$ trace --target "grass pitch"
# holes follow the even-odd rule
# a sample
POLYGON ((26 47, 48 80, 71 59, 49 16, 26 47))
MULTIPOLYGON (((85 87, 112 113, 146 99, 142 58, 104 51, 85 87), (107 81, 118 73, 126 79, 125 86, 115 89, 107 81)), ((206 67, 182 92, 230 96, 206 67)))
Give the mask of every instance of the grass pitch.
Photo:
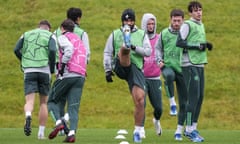
MULTIPOLYGON (((66 138, 63 136, 58 136, 52 140, 47 139, 43 140, 37 140, 37 128, 33 128, 31 136, 25 136, 23 132, 23 128, 0 128, 0 139, 1 143, 8 144, 45 144, 56 144, 61 143, 66 138)), ((119 144, 122 140, 116 140, 115 137, 117 134, 118 129, 79 129, 77 133, 76 139, 75 143, 88 144, 119 144)), ((240 130, 201 130, 201 134, 205 139, 204 144, 239 144, 240 138, 240 130)), ((142 143, 145 144, 180 144, 178 143, 184 144, 193 143, 185 137, 183 137, 183 141, 175 141, 173 138, 174 130, 163 130, 163 135, 159 137, 155 133, 153 129, 146 129, 146 139, 143 139, 142 143)), ((127 141, 131 144, 133 144, 132 137, 132 129, 128 129, 128 134, 124 136, 127 138, 123 141, 127 141)), ((46 136, 47 136, 52 129, 47 129, 46 136)))

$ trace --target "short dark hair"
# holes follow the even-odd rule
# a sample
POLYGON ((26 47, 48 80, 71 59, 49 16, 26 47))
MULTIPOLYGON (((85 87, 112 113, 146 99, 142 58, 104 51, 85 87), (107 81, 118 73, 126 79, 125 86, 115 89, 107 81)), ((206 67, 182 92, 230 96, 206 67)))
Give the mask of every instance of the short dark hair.
POLYGON ((73 32, 75 24, 74 23, 71 19, 68 19, 64 20, 61 24, 61 28, 62 26, 64 30, 71 32, 73 32))
POLYGON ((78 17, 80 17, 81 19, 82 15, 82 10, 80 8, 76 8, 72 7, 68 9, 67 12, 67 18, 70 19, 74 22, 76 22, 78 17))
POLYGON ((184 18, 184 12, 180 9, 173 9, 170 14, 171 19, 173 16, 182 16, 180 17, 184 18))
POLYGON ((202 6, 200 2, 196 1, 192 1, 190 2, 189 3, 188 8, 188 12, 192 13, 193 9, 198 8, 202 8, 202 6))
POLYGON ((51 24, 46 20, 41 20, 39 23, 39 27, 42 25, 46 25, 50 28, 48 29, 51 29, 51 24))

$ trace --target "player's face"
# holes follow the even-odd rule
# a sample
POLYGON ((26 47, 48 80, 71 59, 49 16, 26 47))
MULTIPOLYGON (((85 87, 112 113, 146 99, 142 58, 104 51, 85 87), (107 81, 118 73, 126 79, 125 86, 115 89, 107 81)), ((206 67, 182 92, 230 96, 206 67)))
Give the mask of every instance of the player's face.
POLYGON ((123 25, 127 25, 126 24, 130 26, 131 29, 133 29, 135 23, 136 22, 130 19, 127 20, 124 20, 123 23, 123 25))
POLYGON ((194 7, 196 8, 192 8, 192 13, 190 13, 191 17, 198 21, 201 21, 202 17, 202 8, 198 8, 194 7))
POLYGON ((147 23, 147 30, 149 33, 153 33, 155 28, 155 21, 153 19, 149 19, 147 23))
POLYGON ((172 16, 171 21, 171 26, 174 30, 178 31, 180 28, 183 22, 183 17, 181 16, 172 16))

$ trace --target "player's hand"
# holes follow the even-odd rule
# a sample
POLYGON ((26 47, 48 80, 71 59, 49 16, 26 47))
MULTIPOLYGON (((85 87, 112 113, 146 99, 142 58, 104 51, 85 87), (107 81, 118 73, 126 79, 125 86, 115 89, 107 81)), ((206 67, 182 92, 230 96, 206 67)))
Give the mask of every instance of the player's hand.
POLYGON ((61 67, 59 71, 60 76, 63 76, 64 71, 66 64, 65 63, 61 63, 61 67))
POLYGON ((213 47, 212 43, 208 42, 207 41, 206 46, 210 52, 213 48, 213 47))
POLYGON ((160 69, 163 69, 164 65, 164 61, 160 61, 159 64, 160 69))
POLYGON ((206 50, 206 47, 210 52, 212 50, 213 46, 210 42, 206 42, 208 43, 201 43, 199 49, 199 50, 204 51, 206 50))
POLYGON ((136 46, 132 45, 131 46, 131 50, 135 51, 136 50, 136 46))
POLYGON ((113 75, 114 77, 114 73, 111 71, 107 71, 106 74, 106 81, 109 82, 113 82, 112 77, 113 75))

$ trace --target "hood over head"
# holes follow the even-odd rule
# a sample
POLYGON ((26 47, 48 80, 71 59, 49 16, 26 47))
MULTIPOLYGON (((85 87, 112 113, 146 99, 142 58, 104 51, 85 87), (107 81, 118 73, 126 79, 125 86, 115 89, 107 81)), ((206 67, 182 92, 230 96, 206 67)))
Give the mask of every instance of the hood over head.
POLYGON ((147 33, 150 39, 154 37, 156 33, 157 23, 156 17, 151 13, 145 13, 142 18, 141 24, 141 28, 147 33), (148 33, 147 28, 147 23, 149 19, 153 19, 155 22, 154 32, 152 33, 148 33))

